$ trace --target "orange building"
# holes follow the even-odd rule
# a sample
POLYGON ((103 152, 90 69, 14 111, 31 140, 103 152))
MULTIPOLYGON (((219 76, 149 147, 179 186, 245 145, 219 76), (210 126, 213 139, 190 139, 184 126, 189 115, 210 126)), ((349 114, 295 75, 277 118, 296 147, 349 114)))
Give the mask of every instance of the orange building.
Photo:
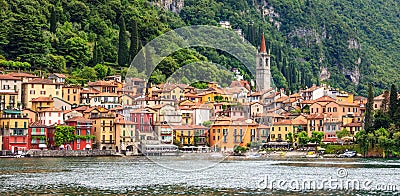
POLYGON ((232 121, 229 117, 222 117, 224 118, 217 119, 211 127, 209 132, 210 132, 209 142, 211 149, 218 151, 218 150, 227 151, 233 151, 235 146, 245 146, 249 143, 256 141, 258 124, 251 119, 243 120, 232 121))

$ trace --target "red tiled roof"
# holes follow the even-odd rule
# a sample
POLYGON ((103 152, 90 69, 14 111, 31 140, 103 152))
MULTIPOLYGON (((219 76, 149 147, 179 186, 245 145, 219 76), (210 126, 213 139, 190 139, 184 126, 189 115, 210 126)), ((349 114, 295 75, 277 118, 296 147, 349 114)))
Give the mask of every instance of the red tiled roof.
POLYGON ((317 114, 314 114, 307 116, 307 119, 323 119, 324 117, 324 115, 320 113, 315 113, 317 114))
POLYGON ((13 72, 11 73, 6 74, 14 77, 27 78, 37 78, 39 77, 31 74, 20 72, 13 72))
POLYGON ((116 82, 114 81, 107 81, 99 80, 101 81, 89 82, 88 85, 89 86, 91 87, 92 86, 117 86, 116 82))
POLYGON ((29 127, 47 127, 47 126, 37 121, 38 122, 33 122, 29 124, 29 127))
POLYGON ((83 117, 77 116, 78 117, 74 117, 67 120, 64 122, 79 122, 92 123, 92 121, 83 117))
POLYGON ((315 100, 317 102, 335 102, 336 100, 330 97, 325 95, 325 96, 322 97, 315 100))
POLYGON ((80 111, 84 111, 88 109, 88 106, 82 106, 78 107, 72 110, 80 111))
POLYGON ((53 99, 49 97, 37 97, 39 98, 35 98, 30 101, 31 102, 53 102, 53 99))
POLYGON ((0 80, 22 80, 22 78, 18 78, 8 74, 0 74, 0 80))
POLYGON ((31 80, 24 83, 25 84, 45 84, 50 85, 63 84, 61 83, 56 83, 52 80, 48 79, 35 78, 31 80))
POLYGON ((284 119, 286 120, 277 121, 279 122, 275 122, 271 125, 292 125, 292 121, 290 120, 284 119))
POLYGON ((61 78, 65 78, 67 77, 63 74, 59 73, 53 73, 53 75, 55 75, 57 77, 61 78))
POLYGON ((355 122, 353 123, 349 123, 342 126, 344 127, 362 127, 362 123, 355 122))

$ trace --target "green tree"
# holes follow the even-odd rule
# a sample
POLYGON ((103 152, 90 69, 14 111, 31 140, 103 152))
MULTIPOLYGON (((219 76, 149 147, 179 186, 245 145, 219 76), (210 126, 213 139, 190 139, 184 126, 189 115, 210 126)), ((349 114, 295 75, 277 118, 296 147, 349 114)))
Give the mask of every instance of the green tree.
POLYGON ((368 98, 367 100, 365 116, 365 129, 367 134, 373 132, 373 120, 373 100, 374 96, 372 84, 369 84, 368 98))
POLYGON ((134 20, 132 24, 130 35, 130 46, 129 50, 130 62, 133 61, 134 58, 138 52, 139 46, 138 28, 136 20, 134 20))
POLYGON ((304 146, 308 143, 310 139, 307 134, 307 132, 303 131, 299 133, 298 132, 297 137, 299 145, 303 147, 304 146))
POLYGON ((118 52, 118 65, 121 66, 125 66, 129 64, 129 58, 128 45, 128 41, 125 23, 124 19, 121 15, 119 23, 119 33, 118 52))
POLYGON ((98 76, 97 78, 97 73, 95 69, 94 68, 85 66, 79 73, 79 76, 84 79, 91 81, 93 81, 97 80, 98 76))
POLYGON ((365 130, 360 130, 360 131, 356 133, 355 138, 356 136, 356 141, 360 146, 360 148, 365 158, 368 153, 368 136, 365 130))
POLYGON ((66 61, 64 57, 63 56, 59 56, 51 54, 48 54, 47 56, 48 62, 47 60, 48 64, 47 69, 51 72, 65 72, 66 70, 66 61))
POLYGON ((398 110, 399 105, 398 102, 398 92, 395 84, 392 84, 391 87, 390 93, 389 110, 389 115, 391 119, 394 119, 395 115, 395 114, 398 110))
POLYGON ((100 80, 104 79, 107 75, 109 69, 110 68, 105 65, 99 64, 97 64, 94 68, 95 72, 96 70, 97 75, 97 79, 101 79, 100 80))
POLYGON ((55 141, 55 145, 58 146, 69 143, 74 141, 75 137, 75 127, 71 126, 56 126, 55 129, 54 137, 55 141))
POLYGON ((344 129, 340 131, 336 131, 336 134, 339 139, 342 139, 343 137, 350 136, 351 135, 349 129, 348 131, 345 127, 344 129))
POLYGON ((73 37, 68 39, 67 39, 64 44, 66 50, 65 51, 65 58, 67 63, 67 67, 72 68, 78 67, 79 68, 86 66, 89 61, 91 57, 91 53, 87 44, 87 40, 84 39, 80 37, 73 37))
POLYGON ((57 14, 56 8, 53 6, 51 7, 50 20, 49 18, 50 24, 50 32, 52 33, 56 33, 58 19, 57 14))

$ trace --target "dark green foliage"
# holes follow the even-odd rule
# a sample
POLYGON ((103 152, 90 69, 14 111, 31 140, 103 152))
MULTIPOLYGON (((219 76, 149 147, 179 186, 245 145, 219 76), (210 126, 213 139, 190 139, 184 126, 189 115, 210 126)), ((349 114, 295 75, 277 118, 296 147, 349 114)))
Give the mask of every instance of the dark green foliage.
POLYGON ((130 41, 130 46, 129 51, 130 61, 131 63, 138 52, 139 48, 139 44, 138 29, 137 22, 135 21, 133 21, 130 34, 131 34, 130 41))
POLYGON ((365 125, 366 134, 367 134, 373 131, 373 117, 374 119, 373 112, 373 101, 374 95, 373 88, 372 84, 369 84, 368 98, 366 106, 365 118, 365 122, 364 127, 365 125))
POLYGON ((389 110, 389 116, 393 119, 395 117, 395 113, 398 111, 399 105, 398 96, 398 92, 395 84, 392 84, 391 87, 390 93, 389 110))
POLYGON ((123 17, 120 17, 119 26, 119 31, 118 56, 118 65, 121 66, 125 66, 129 64, 129 60, 128 43, 128 38, 126 30, 125 21, 123 17))

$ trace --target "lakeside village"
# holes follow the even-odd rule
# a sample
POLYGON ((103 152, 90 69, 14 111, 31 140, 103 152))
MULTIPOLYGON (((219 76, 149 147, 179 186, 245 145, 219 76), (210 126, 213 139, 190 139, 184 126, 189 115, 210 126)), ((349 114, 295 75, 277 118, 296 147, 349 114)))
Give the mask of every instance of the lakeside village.
MULTIPOLYGON (((355 136, 363 127, 367 98, 358 96, 322 85, 318 86, 314 85, 295 94, 286 95, 283 89, 271 89, 270 56, 266 51, 264 36, 262 42, 257 56, 256 77, 256 91, 252 91, 249 82, 242 80, 233 81, 229 87, 221 88, 216 82, 208 82, 208 89, 197 89, 185 84, 171 84, 147 85, 145 80, 137 78, 127 78, 123 80, 119 75, 109 76, 104 80, 89 82, 83 86, 74 86, 65 84, 66 75, 57 73, 50 74, 47 79, 27 73, 15 72, 0 75, 0 101, 1 119, 0 149, 2 156, 45 151, 109 151, 128 155, 173 153, 179 151, 228 152, 265 149, 276 150, 303 149, 310 145, 309 140, 304 143, 304 137, 320 137, 318 143, 337 143, 354 142, 355 136), (336 133, 342 130, 347 130, 345 135, 336 133), (298 134, 303 134, 302 139, 298 134)), ((374 99, 374 109, 381 109, 383 94, 374 99)))

